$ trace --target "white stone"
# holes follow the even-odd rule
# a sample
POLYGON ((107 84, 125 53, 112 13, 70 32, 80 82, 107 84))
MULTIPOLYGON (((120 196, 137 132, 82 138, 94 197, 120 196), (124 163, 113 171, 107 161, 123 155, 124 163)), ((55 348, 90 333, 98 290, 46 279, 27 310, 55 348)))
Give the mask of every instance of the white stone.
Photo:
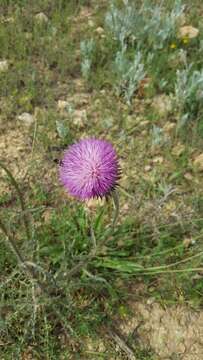
POLYGON ((184 26, 180 27, 179 32, 179 37, 183 38, 186 37, 190 39, 197 37, 199 33, 199 30, 198 29, 194 27, 189 25, 190 26, 184 26))
POLYGON ((34 116, 29 113, 27 113, 25 112, 18 116, 18 120, 20 120, 24 125, 29 126, 34 122, 34 116))
POLYGON ((193 180, 193 177, 191 173, 190 172, 186 172, 184 175, 184 177, 185 179, 190 181, 193 180))
POLYGON ((73 114, 73 124, 77 126, 82 127, 84 126, 84 123, 87 119, 87 113, 85 109, 81 110, 75 110, 73 114))
POLYGON ((145 172, 147 172, 151 171, 152 167, 151 165, 146 165, 144 168, 145 172))
POLYGON ((64 100, 58 100, 57 107, 59 110, 66 110, 64 109, 68 108, 69 104, 69 102, 64 100))
POLYGON ((35 19, 41 23, 44 23, 42 22, 47 23, 48 21, 48 17, 42 12, 38 13, 36 16, 35 14, 35 19))
POLYGON ((159 163, 157 164, 162 164, 164 160, 165 159, 161 156, 156 156, 153 160, 152 158, 152 162, 155 164, 156 164, 159 163))
POLYGON ((93 20, 91 19, 88 20, 88 24, 90 27, 94 27, 95 24, 93 20))
POLYGON ((0 62, 0 72, 4 72, 8 70, 8 61, 7 60, 3 60, 1 61, 0 62))
POLYGON ((95 31, 100 35, 104 33, 104 29, 102 27, 98 27, 98 29, 97 27, 95 31))

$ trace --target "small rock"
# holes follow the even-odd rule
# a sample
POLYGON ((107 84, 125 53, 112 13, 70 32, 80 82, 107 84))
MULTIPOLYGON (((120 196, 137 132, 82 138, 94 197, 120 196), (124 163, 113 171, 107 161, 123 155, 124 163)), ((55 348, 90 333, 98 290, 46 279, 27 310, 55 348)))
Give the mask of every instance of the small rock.
POLYGON ((57 107, 59 110, 64 110, 69 106, 69 102, 67 101, 62 100, 58 100, 57 107))
POLYGON ((199 33, 199 30, 196 28, 192 26, 181 26, 179 30, 179 34, 178 34, 180 38, 182 38, 186 37, 190 39, 197 37, 199 33))
POLYGON ((86 122, 87 116, 86 110, 75 110, 73 116, 73 124, 77 126, 81 127, 85 126, 84 125, 85 120, 86 122))
POLYGON ((163 94, 155 97, 152 103, 152 105, 156 111, 157 111, 160 116, 165 116, 172 111, 172 102, 169 96, 163 94))
POLYGON ((8 61, 7 60, 3 60, 1 61, 0 62, 0 72, 4 72, 8 70, 8 61))
POLYGON ((176 124, 174 123, 172 123, 168 121, 168 123, 167 121, 163 127, 163 130, 167 133, 171 133, 176 126, 176 124))
POLYGON ((129 210, 129 205, 130 204, 126 203, 122 206, 122 210, 126 212, 129 210))
POLYGON ((106 347, 103 342, 100 342, 98 346, 97 352, 98 351, 100 353, 104 353, 106 351, 106 347))
POLYGON ((194 162, 194 166, 195 166, 197 170, 202 171, 203 171, 203 153, 201 154, 195 158, 194 162))
POLYGON ((149 125, 150 121, 146 120, 142 121, 141 121, 139 125, 141 126, 139 127, 147 127, 149 125))
POLYGON ((146 172, 148 172, 152 169, 151 165, 146 165, 144 168, 145 173, 146 172))
POLYGON ((185 146, 183 144, 179 143, 172 149, 172 154, 177 157, 178 157, 183 154, 185 150, 185 146))
POLYGON ((8 18, 4 18, 0 21, 2 21, 2 23, 14 23, 15 19, 12 17, 6 17, 8 18))
POLYGON ((191 173, 188 172, 184 174, 184 177, 185 179, 190 181, 193 180, 193 177, 191 173))
POLYGON ((102 27, 98 27, 95 31, 100 35, 104 33, 104 29, 102 27))
POLYGON ((43 23, 47 23, 48 21, 48 17, 42 12, 38 13, 36 16, 35 14, 35 18, 38 22, 43 23))
POLYGON ((150 297, 149 299, 148 297, 147 304, 148 305, 153 305, 151 304, 155 303, 156 299, 154 297, 150 297))
POLYGON ((95 24, 93 20, 91 19, 89 19, 88 22, 89 27, 94 27, 95 24))
POLYGON ((25 33, 25 37, 27 40, 31 40, 32 38, 32 33, 31 32, 27 32, 25 33))
POLYGON ((188 248, 189 247, 193 244, 193 240, 190 238, 186 238, 183 240, 183 244, 185 248, 188 248))
POLYGON ((156 156, 152 161, 154 164, 159 163, 159 164, 163 163, 164 159, 162 156, 156 156))
POLYGON ((29 113, 22 113, 22 114, 18 116, 18 120, 20 120, 24 125, 29 126, 34 122, 34 116, 29 113))

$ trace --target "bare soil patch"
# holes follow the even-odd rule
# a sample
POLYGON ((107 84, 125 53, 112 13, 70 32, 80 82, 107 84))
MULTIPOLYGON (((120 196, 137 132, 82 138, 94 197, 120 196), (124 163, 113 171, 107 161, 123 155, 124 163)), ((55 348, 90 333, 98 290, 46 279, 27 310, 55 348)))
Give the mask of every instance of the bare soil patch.
POLYGON ((120 330, 124 335, 126 337, 132 336, 135 342, 139 342, 140 345, 151 348, 159 360, 179 359, 188 360, 199 360, 203 359, 203 311, 196 311, 184 305, 163 306, 149 298, 147 301, 138 301, 130 303, 129 306, 131 310, 131 316, 120 323, 120 330))

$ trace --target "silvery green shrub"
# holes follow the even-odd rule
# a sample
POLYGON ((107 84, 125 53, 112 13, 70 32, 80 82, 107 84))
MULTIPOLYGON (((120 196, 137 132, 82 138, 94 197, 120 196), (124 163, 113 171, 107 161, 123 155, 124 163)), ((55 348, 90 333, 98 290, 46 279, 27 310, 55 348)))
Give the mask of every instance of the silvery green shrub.
POLYGON ((128 60, 126 52, 124 48, 123 47, 122 51, 118 51, 116 54, 115 63, 114 69, 117 75, 118 80, 116 88, 119 94, 123 94, 125 99, 128 104, 130 104, 132 98, 139 85, 139 83, 144 77, 145 76, 144 65, 142 62, 142 55, 140 51, 136 52, 132 61, 128 60))
POLYGON ((110 8, 106 15, 105 22, 107 27, 110 31, 115 39, 119 41, 122 47, 127 40, 136 41, 139 46, 144 48, 146 44, 155 50, 163 48, 166 41, 174 35, 176 31, 178 22, 184 10, 184 6, 181 4, 181 0, 176 0, 174 6, 171 11, 168 11, 160 5, 155 5, 155 6, 148 1, 144 1, 140 7, 137 1, 131 3, 130 5, 128 1, 124 1, 124 7, 121 9, 117 8, 112 2, 110 8))
POLYGON ((94 46, 94 40, 92 39, 88 40, 85 40, 81 41, 80 45, 81 61, 81 67, 82 75, 86 78, 88 78, 90 73, 92 63, 94 46))
POLYGON ((200 70, 192 70, 192 64, 186 68, 182 70, 177 70, 176 78, 175 91, 175 98, 176 106, 179 111, 180 120, 178 126, 180 127, 184 125, 188 120, 193 118, 197 113, 202 106, 203 96, 203 69, 199 71, 200 70))

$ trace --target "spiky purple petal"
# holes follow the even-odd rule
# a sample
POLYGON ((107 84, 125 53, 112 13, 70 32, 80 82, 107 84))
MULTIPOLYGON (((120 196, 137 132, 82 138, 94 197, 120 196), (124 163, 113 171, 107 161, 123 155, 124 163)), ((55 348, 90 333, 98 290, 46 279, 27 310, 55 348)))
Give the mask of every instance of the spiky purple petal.
POLYGON ((60 179, 66 190, 73 196, 83 200, 89 199, 95 197, 102 197, 107 195, 115 188, 119 175, 119 170, 117 154, 112 145, 108 141, 92 138, 80 140, 77 144, 72 145, 65 151, 63 159, 59 169, 60 179))

